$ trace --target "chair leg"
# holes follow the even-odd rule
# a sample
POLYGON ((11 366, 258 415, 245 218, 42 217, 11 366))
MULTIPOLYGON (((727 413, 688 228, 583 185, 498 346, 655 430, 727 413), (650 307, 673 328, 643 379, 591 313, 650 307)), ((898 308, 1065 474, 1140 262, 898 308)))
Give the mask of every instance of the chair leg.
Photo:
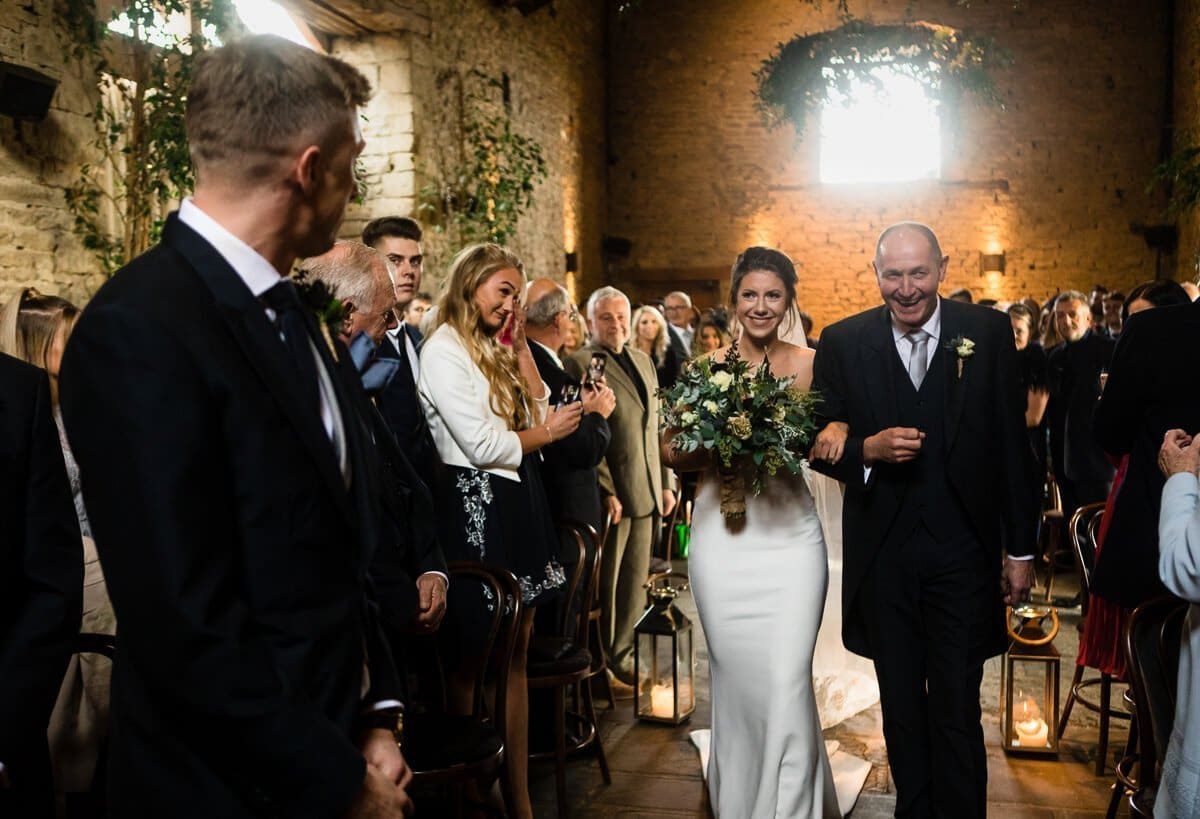
POLYGON ((1100 687, 1099 733, 1096 766, 1096 776, 1103 776, 1107 764, 1108 744, 1108 736, 1110 725, 1110 712, 1111 676, 1102 672, 1100 687))
POLYGON ((1084 670, 1083 666, 1077 664, 1075 670, 1070 687, 1070 689, 1060 720, 1058 727, 1057 735, 1060 739, 1063 735, 1076 698, 1076 688, 1081 681, 1084 670))
POLYGON ((610 786, 612 781, 601 737, 600 727, 597 718, 594 703, 593 695, 590 684, 590 680, 583 680, 578 687, 582 698, 586 716, 590 720, 594 733, 594 752, 600 767, 604 783, 610 786))
POLYGON ((562 819, 568 816, 568 804, 567 800, 565 776, 566 765, 565 686, 557 686, 554 690, 555 767, 558 816, 562 819))
MULTIPOLYGON (((1115 819, 1116 813, 1122 797, 1126 792, 1126 788, 1119 773, 1114 778, 1113 788, 1106 814, 1105 819, 1115 819)), ((1125 750, 1120 765, 1124 765, 1126 760, 1130 759, 1137 751, 1137 727, 1136 716, 1131 714, 1127 739, 1125 750)))

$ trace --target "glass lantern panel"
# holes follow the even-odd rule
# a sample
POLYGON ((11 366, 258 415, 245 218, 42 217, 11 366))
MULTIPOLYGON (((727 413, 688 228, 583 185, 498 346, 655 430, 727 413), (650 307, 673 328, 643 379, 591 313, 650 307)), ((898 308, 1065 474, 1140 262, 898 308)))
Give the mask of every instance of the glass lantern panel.
POLYGON ((1010 659, 1012 667, 1012 687, 1006 694, 1011 703, 1011 723, 1008 727, 1008 743, 1012 748, 1033 749, 1045 749, 1053 746, 1055 729, 1058 717, 1053 688, 1054 684, 1053 665, 1048 662, 1010 659))
POLYGON ((677 669, 679 692, 679 708, 680 714, 687 714, 694 710, 695 704, 694 670, 695 658, 693 643, 693 632, 690 628, 679 633, 676 642, 675 664, 677 669))

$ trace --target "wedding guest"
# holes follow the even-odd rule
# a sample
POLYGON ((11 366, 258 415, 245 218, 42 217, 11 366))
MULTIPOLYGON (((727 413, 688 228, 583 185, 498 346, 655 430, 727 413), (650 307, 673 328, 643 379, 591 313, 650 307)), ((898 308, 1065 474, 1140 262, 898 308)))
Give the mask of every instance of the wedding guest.
POLYGON ((1196 282, 1190 281, 1181 282, 1181 286, 1185 291, 1192 302, 1200 299, 1200 286, 1198 286, 1196 282))
POLYGON ((1110 292, 1103 301, 1103 325, 1110 337, 1115 338, 1119 337, 1123 324, 1123 317, 1127 314, 1124 309, 1125 295, 1119 292, 1110 292))
MULTIPOLYGON (((582 422, 581 402, 550 408, 550 393, 538 370, 526 336, 526 314, 520 298, 525 285, 524 265, 514 253, 496 244, 476 244, 462 249, 451 262, 445 294, 439 304, 438 325, 423 346, 418 390, 434 443, 444 467, 435 490, 439 515, 439 538, 448 559, 482 560, 509 569, 520 581, 524 608, 507 691, 506 776, 520 816, 532 816, 527 785, 528 723, 525 667, 535 607, 560 595, 566 577, 556 558, 557 540, 535 452, 574 433, 582 422)), ((502 602, 483 599, 476 589, 462 589, 446 624, 460 634, 460 643, 467 647, 482 639, 488 610, 502 602)), ((465 649, 454 672, 456 705, 466 713, 471 709, 469 693, 476 669, 467 662, 471 652, 465 649)))
POLYGON ((968 288, 960 288, 951 292, 947 297, 950 300, 966 303, 974 303, 973 293, 968 288))
POLYGON ((602 618, 601 637, 613 678, 610 682, 616 695, 627 698, 633 694, 633 629, 644 608, 646 583, 655 533, 663 517, 669 517, 676 502, 670 471, 661 464, 659 445, 659 417, 656 393, 657 376, 650 358, 630 344, 630 303, 625 293, 608 285, 595 291, 588 300, 588 315, 595 341, 570 359, 569 371, 580 379, 595 355, 605 361, 605 379, 616 395, 616 407, 608 419, 612 438, 599 474, 603 493, 617 497, 621 510, 620 519, 611 526, 603 549, 600 582, 602 618))
POLYGON ((1055 478, 1061 494, 1065 525, 1079 506, 1103 501, 1108 495, 1115 470, 1093 438, 1093 415, 1101 390, 1101 373, 1107 371, 1112 357, 1114 342, 1091 328, 1091 310, 1084 294, 1077 291, 1066 291, 1057 296, 1054 303, 1055 322, 1063 342, 1048 352, 1047 360, 1050 400, 1047 410, 1050 440, 1050 457, 1055 478))
POLYGON ((1045 421, 1045 413, 1049 400, 1047 361, 1046 352, 1034 338, 1033 332, 1034 316, 1025 304, 1019 302, 1010 306, 1007 311, 1012 326, 1022 384, 1026 395, 1025 424, 1031 447, 1037 460, 1039 476, 1045 476, 1047 468, 1047 427, 1045 421))
MULTIPOLYGON (((448 582, 446 562, 436 538, 430 492, 397 444, 380 412, 368 401, 356 403, 382 463, 379 504, 384 510, 387 529, 372 559, 371 578, 385 623, 390 627, 391 648, 398 655, 405 655, 406 631, 414 628, 425 631, 437 629, 446 610, 448 582)), ((393 308, 393 283, 390 275, 391 263, 381 253, 357 242, 339 241, 323 255, 306 259, 301 264, 303 279, 323 283, 342 304, 343 319, 338 330, 339 340, 349 348, 359 333, 367 336, 374 351, 396 324, 393 308)), ((376 390, 368 371, 373 362, 367 361, 361 374, 368 395, 376 390)))
POLYGON ((1038 335, 1042 348, 1047 351, 1051 350, 1063 342, 1058 330, 1054 309, 1054 297, 1039 308, 1039 326, 1038 335))
POLYGON ((1162 582, 1169 591, 1190 604, 1184 621, 1178 666, 1174 721, 1154 802, 1154 818, 1162 819, 1200 815, 1200 484, 1196 478, 1200 466, 1200 441, 1181 429, 1172 429, 1165 434, 1159 456, 1161 470, 1166 479, 1162 493, 1158 532, 1159 553, 1158 570, 1162 582))
POLYGON ((589 343, 590 339, 586 323, 577 306, 575 312, 564 334, 562 344, 557 352, 560 358, 564 360, 589 343))
POLYGON ((722 326, 717 320, 711 318, 706 320, 702 320, 696 332, 695 351, 697 355, 707 355, 733 342, 726 326, 722 326))
POLYGON ((1115 457, 1129 456, 1123 481, 1111 504, 1112 511, 1092 577, 1092 589, 1096 595, 1130 609, 1164 592, 1157 571, 1157 528, 1164 480, 1156 461, 1165 432, 1179 427, 1193 434, 1200 431, 1200 381, 1180 376, 1195 366, 1200 345, 1200 303, 1186 301, 1186 293, 1172 282, 1154 281, 1132 290, 1127 299, 1129 311, 1109 369, 1109 373, 1095 416, 1095 436, 1104 451, 1115 457))
POLYGON ((332 246, 355 185, 354 162, 363 147, 358 112, 371 93, 366 77, 342 61, 273 36, 252 36, 205 52, 197 58, 184 122, 197 180, 194 194, 166 219, 161 243, 122 268, 101 288, 81 317, 62 361, 62 413, 84 477, 83 492, 120 628, 112 701, 113 732, 109 748, 109 807, 114 816, 239 817, 290 815, 401 817, 413 807, 404 789, 411 775, 395 741, 400 686, 369 593, 365 570, 380 538, 380 522, 355 510, 372 509, 379 466, 351 401, 356 385, 334 361, 347 353, 335 339, 332 350, 287 276, 297 257, 320 255, 332 246))
POLYGON ((689 358, 693 353, 693 343, 697 318, 691 297, 683 291, 674 291, 664 296, 664 314, 670 325, 669 331, 679 342, 689 358))
MULTIPOLYGON (((406 319, 397 326, 389 327, 385 339, 378 344, 378 356, 395 360, 399 365, 397 373, 377 396, 377 404, 401 449, 427 484, 432 484, 436 455, 425 433, 417 388, 420 369, 419 348, 424 337, 417 326, 406 319)), ((363 243, 385 255, 392 266, 391 272, 394 284, 395 307, 399 315, 405 313, 415 300, 421 284, 424 257, 421 245, 422 229, 415 220, 405 217, 384 217, 370 221, 363 229, 363 243)))
POLYGON ((0 788, 0 816, 54 817, 54 797, 47 728, 80 625, 83 582, 83 557, 80 533, 52 413, 51 387, 45 371, 5 354, 0 354, 0 479, 0 645, 0 780, 7 780, 8 788, 0 788))
POLYGON ((812 316, 804 310, 797 308, 797 315, 798 315, 805 341, 809 348, 815 350, 818 342, 813 333, 815 325, 812 316))
POLYGON ((672 346, 669 342, 673 340, 665 316, 652 306, 642 306, 635 310, 632 317, 633 329, 632 345, 650 357, 658 375, 658 385, 663 386, 674 382, 682 362, 672 355, 672 346))
MULTIPOLYGON (((79 315, 78 309, 64 298, 44 295, 32 288, 25 288, 13 297, 0 315, 0 352, 12 354, 46 371, 50 381, 50 399, 82 538, 84 566, 83 609, 80 624, 81 632, 115 634, 116 625, 83 501, 79 469, 68 442, 58 402, 58 377, 63 349, 79 315)), ((108 734, 111 664, 107 659, 91 654, 72 654, 50 722, 49 735, 56 791, 64 794, 74 810, 76 803, 102 803, 102 780, 97 780, 100 748, 108 734)))
POLYGON ((433 298, 429 293, 422 291, 415 294, 413 299, 404 310, 400 318, 410 327, 419 329, 422 319, 425 314, 433 305, 433 298))
MULTIPOLYGON (((531 352, 543 381, 547 384, 553 403, 564 403, 570 398, 569 391, 580 390, 575 399, 582 402, 582 417, 578 429, 542 449, 544 482, 551 512, 556 520, 577 521, 588 524, 599 534, 604 532, 604 517, 620 520, 621 506, 615 495, 601 493, 597 469, 607 451, 611 437, 607 419, 615 408, 615 394, 605 383, 582 384, 565 371, 562 361, 554 351, 559 348, 575 309, 564 287, 549 279, 538 279, 531 282, 526 292, 527 313, 526 332, 531 352)), ((569 548, 559 556, 568 573, 572 571, 578 555, 577 549, 569 548)), ((586 572, 580 582, 585 584, 589 577, 586 572)), ((552 622, 563 622, 559 615, 552 622)), ((587 566, 593 556, 589 552, 587 566)))

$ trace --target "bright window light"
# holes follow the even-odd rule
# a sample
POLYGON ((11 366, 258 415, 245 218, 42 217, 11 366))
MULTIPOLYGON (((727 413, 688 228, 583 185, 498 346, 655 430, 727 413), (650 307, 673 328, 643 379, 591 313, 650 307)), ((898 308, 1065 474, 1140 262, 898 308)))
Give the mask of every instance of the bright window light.
POLYGON ((940 131, 936 100, 930 98, 926 85, 887 66, 880 66, 871 72, 881 85, 854 79, 849 99, 834 88, 822 111, 820 143, 820 178, 822 183, 836 184, 895 182, 937 178, 940 173, 940 131))
POLYGON ((272 0, 235 0, 234 4, 240 18, 247 29, 256 34, 274 34, 309 48, 313 45, 305 38, 289 13, 277 3, 272 0))

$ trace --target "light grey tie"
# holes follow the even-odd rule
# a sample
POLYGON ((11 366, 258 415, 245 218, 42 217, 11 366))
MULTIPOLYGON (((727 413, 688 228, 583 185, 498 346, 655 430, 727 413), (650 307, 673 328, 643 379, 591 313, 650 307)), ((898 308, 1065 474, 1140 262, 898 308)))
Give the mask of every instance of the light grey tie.
POLYGON ((923 330, 917 330, 909 333, 905 337, 910 343, 911 349, 908 367, 910 378, 915 388, 919 390, 926 375, 928 366, 927 351, 927 345, 931 335, 923 330))

